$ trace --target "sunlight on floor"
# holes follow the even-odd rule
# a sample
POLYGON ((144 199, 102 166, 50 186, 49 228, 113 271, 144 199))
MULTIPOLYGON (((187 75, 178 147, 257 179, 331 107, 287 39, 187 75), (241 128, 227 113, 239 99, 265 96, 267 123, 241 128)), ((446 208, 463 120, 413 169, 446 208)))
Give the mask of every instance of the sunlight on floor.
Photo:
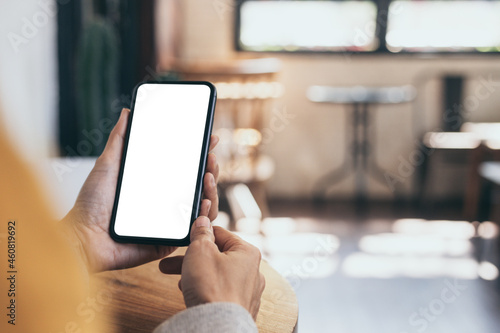
POLYGON ((478 264, 473 258, 453 258, 431 257, 405 256, 396 256, 376 255, 358 252, 350 255, 345 259, 342 265, 342 271, 345 275, 356 278, 380 278, 384 279, 401 277, 422 278, 433 278, 443 276, 464 279, 475 279, 478 275, 478 264))
POLYGON ((422 279, 448 277, 469 280, 480 278, 487 280, 495 280, 499 275, 498 267, 489 262, 478 262, 473 256, 474 249, 471 240, 475 237, 490 239, 498 236, 498 228, 494 223, 488 222, 474 224, 464 221, 458 221, 411 219, 401 219, 395 220, 389 232, 364 235, 358 241, 358 251, 349 253, 342 261, 337 253, 342 242, 336 235, 297 231, 297 220, 290 218, 267 218, 262 221, 241 218, 236 224, 240 236, 260 249, 265 260, 290 281, 297 280, 325 278, 339 272, 346 276, 354 278, 368 278, 387 279, 404 277, 422 279))
POLYGON ((392 229, 394 233, 417 235, 425 235, 423 234, 439 236, 450 239, 469 239, 475 235, 475 228, 471 223, 464 221, 457 221, 437 220, 429 221, 422 219, 399 219, 394 222, 392 229))
POLYGON ((317 213, 314 208, 305 207, 304 212, 294 206, 291 212, 300 211, 290 218, 275 218, 262 221, 257 236, 265 258, 275 269, 287 279, 296 293, 299 303, 299 332, 351 332, 366 333, 375 331, 380 332, 415 332, 424 330, 428 333, 457 332, 485 332, 492 333, 498 331, 498 296, 492 292, 498 283, 499 270, 496 265, 498 226, 491 222, 473 222, 446 220, 430 220, 411 218, 391 218, 389 214, 379 217, 362 220, 351 218, 336 219, 334 209, 317 213), (322 241, 330 251, 313 252, 322 241), (496 254, 488 256, 483 253, 496 254))
MULTIPOLYGON (((400 219, 395 221, 392 227, 393 233, 382 233, 364 236, 359 240, 358 245, 361 252, 352 253, 343 261, 341 271, 348 276, 358 278, 391 278, 402 277, 421 278, 450 277, 465 279, 475 279, 479 277, 488 280, 494 280, 498 275, 498 269, 493 264, 486 262, 479 263, 472 257, 473 247, 470 239, 476 235, 476 229, 473 224, 463 221, 430 221, 419 219, 400 219)), ((479 226, 477 234, 486 238, 496 236, 498 232, 494 224, 487 222, 479 226)))
POLYGON ((326 234, 296 231, 296 220, 289 218, 266 218, 260 224, 260 229, 253 220, 246 219, 241 219, 236 223, 237 233, 242 238, 260 249, 266 261, 294 285, 293 281, 308 279, 325 278, 335 273, 339 265, 339 260, 336 253, 340 245, 339 238, 331 234, 326 234))
POLYGON ((435 256, 447 255, 452 256, 463 256, 471 253, 472 249, 472 245, 468 240, 458 239, 447 239, 437 235, 416 235, 402 234, 384 233, 382 234, 363 236, 359 242, 359 246, 362 251, 373 254, 394 255, 412 255, 435 256))
POLYGON ((497 237, 499 233, 499 229, 497 225, 496 224, 492 222, 486 221, 487 222, 482 222, 478 227, 478 235, 484 239, 492 239, 497 237))
POLYGON ((497 267, 493 264, 489 262, 484 261, 479 264, 478 270, 478 274, 481 278, 485 280, 492 281, 497 279, 499 275, 499 271, 497 267))

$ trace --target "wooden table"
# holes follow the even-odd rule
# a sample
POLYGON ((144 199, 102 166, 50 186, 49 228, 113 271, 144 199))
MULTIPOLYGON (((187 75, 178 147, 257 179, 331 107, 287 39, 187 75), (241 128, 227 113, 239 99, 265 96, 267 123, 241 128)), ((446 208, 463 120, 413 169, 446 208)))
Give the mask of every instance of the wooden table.
MULTIPOLYGON (((106 308, 109 328, 110 332, 151 332, 162 322, 185 308, 182 294, 178 288, 178 283, 180 276, 162 274, 158 268, 158 260, 135 268, 118 271, 107 272, 99 274, 103 282, 102 288, 112 297, 106 308)), ((257 325, 260 333, 271 332, 295 332, 298 318, 298 305, 295 293, 287 281, 265 262, 262 263, 260 268, 266 279, 266 285, 263 295, 260 309, 257 319, 257 325)), ((181 254, 186 248, 180 248, 172 255, 181 254)))

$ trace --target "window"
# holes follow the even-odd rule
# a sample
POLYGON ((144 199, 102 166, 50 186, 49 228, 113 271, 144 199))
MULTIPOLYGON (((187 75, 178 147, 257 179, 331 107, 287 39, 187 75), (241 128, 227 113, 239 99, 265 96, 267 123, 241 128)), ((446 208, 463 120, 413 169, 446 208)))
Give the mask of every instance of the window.
POLYGON ((295 51, 300 50, 323 51, 358 50, 363 51, 370 51, 376 49, 377 43, 375 35, 377 8, 373 1, 246 1, 241 5, 240 28, 240 44, 242 49, 254 51, 295 51))
POLYGON ((405 51, 482 51, 500 51, 500 1, 392 1, 389 11, 388 24, 386 39, 388 49, 394 52, 405 51))
POLYGON ((238 0, 236 14, 236 48, 243 51, 266 52, 352 52, 359 53, 468 52, 500 53, 500 0, 317 0, 238 0))

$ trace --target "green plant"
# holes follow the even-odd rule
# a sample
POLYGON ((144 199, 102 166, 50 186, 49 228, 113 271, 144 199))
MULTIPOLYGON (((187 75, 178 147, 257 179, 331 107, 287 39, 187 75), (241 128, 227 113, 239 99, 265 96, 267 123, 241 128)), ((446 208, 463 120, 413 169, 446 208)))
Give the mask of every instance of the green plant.
MULTIPOLYGON (((115 121, 116 116, 112 111, 112 103, 117 98, 119 53, 118 37, 112 25, 101 17, 97 17, 87 24, 83 32, 77 59, 77 78, 78 118, 80 139, 84 139, 85 133, 95 133, 95 131, 102 131, 99 122, 104 121, 115 121)), ((100 132, 101 140, 92 140, 92 150, 89 155, 96 156, 102 152, 109 134, 100 132)))

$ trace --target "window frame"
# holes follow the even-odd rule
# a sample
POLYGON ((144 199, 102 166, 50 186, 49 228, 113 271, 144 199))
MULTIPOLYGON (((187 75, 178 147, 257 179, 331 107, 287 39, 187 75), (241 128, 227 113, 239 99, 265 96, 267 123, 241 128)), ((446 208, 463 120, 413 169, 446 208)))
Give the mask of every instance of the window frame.
MULTIPOLYGON (((492 56, 500 56, 500 52, 490 51, 483 52, 475 50, 471 51, 411 51, 403 50, 399 52, 392 52, 387 48, 386 41, 386 36, 388 24, 388 15, 389 7, 393 0, 371 0, 375 4, 377 8, 375 37, 379 43, 378 47, 374 50, 370 51, 329 50, 303 50, 289 51, 285 50, 271 51, 263 51, 249 50, 242 48, 240 43, 241 25, 241 7, 246 2, 256 2, 264 0, 235 0, 234 15, 234 41, 233 39, 234 49, 238 52, 243 52, 265 54, 265 53, 278 54, 303 54, 319 55, 323 54, 342 55, 365 55, 369 56, 378 55, 390 55, 399 56, 403 55, 410 56, 432 56, 436 55, 457 56, 469 55, 492 56)), ((297 1, 295 0, 265 0, 268 1, 297 1)), ((335 1, 339 2, 345 0, 322 0, 325 1, 335 1)), ((450 1, 462 1, 460 0, 447 0, 450 1)))

